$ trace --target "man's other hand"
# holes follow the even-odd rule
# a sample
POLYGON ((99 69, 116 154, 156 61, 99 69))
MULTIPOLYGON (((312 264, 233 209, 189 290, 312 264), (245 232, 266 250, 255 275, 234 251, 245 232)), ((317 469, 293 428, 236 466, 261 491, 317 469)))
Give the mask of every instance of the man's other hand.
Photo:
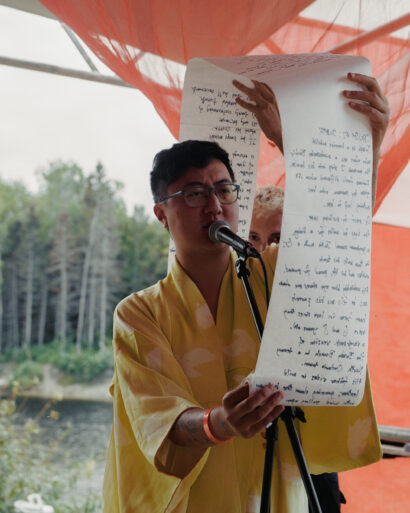
POLYGON ((215 409, 211 412, 211 424, 221 437, 240 436, 246 438, 251 438, 260 432, 283 412, 284 406, 279 404, 283 398, 283 393, 275 389, 273 385, 268 385, 251 394, 249 392, 249 385, 245 383, 226 393, 223 399, 223 405, 215 409))

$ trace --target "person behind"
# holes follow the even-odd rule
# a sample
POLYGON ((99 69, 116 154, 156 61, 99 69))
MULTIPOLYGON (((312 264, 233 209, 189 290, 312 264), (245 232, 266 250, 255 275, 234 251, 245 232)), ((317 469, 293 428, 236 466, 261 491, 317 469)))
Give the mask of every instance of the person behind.
MULTIPOLYGON (((250 229, 248 239, 257 250, 261 253, 271 244, 279 244, 280 240, 283 213, 284 195, 284 189, 273 185, 265 185, 257 188, 255 194, 250 229)), ((317 475, 311 475, 314 486, 323 512, 330 513, 340 513, 340 507, 341 503, 346 503, 345 498, 339 487, 338 474, 335 472, 330 472, 317 475)))
MULTIPOLYGON (((110 391, 113 397, 114 416, 103 487, 103 513, 258 513, 264 460, 263 440, 258 434, 283 411, 282 392, 269 385, 251 394, 244 379, 255 368, 259 341, 243 288, 235 273, 235 258, 228 245, 212 242, 208 235, 209 225, 218 220, 226 221, 234 231, 238 226, 238 187, 226 152, 216 144, 203 141, 186 141, 156 155, 151 176, 155 215, 174 240, 177 255, 166 278, 149 288, 129 296, 120 302, 115 311, 113 346, 115 357, 113 382, 110 391)), ((380 444, 368 381, 363 400, 357 407, 305 408, 308 423, 297 425, 310 470, 316 473, 345 470, 370 463, 380 458, 380 444)), ((271 513, 307 512, 307 500, 283 422, 279 422, 279 438, 276 446, 271 499, 271 513)), ((378 153, 388 117, 387 102, 374 78, 350 74, 351 80, 366 87, 366 91, 345 92, 356 110, 367 116, 373 128, 374 152, 378 153)), ((239 105, 253 112, 266 136, 276 144, 280 144, 280 125, 273 94, 268 87, 257 82, 250 88, 234 80, 234 85, 248 96, 251 101, 237 100, 239 105)), ((263 320, 266 316, 263 279, 258 261, 250 259, 251 281, 263 320)), ((269 246, 263 255, 270 285, 273 280, 277 249, 269 246)))
POLYGON ((256 189, 250 229, 248 239, 259 252, 263 252, 266 247, 273 243, 278 244, 280 240, 280 234, 281 230, 284 196, 284 189, 273 185, 265 185, 256 189))

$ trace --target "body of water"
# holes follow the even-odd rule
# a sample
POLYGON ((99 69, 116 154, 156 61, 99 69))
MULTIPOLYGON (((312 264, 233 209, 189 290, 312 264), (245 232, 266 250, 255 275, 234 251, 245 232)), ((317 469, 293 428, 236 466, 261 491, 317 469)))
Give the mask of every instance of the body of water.
POLYGON ((57 441, 61 451, 65 456, 57 466, 57 470, 64 476, 65 466, 69 463, 85 463, 91 460, 95 461, 95 469, 90 478, 80 483, 78 493, 86 493, 91 490, 100 494, 102 486, 105 464, 105 459, 112 423, 112 407, 111 403, 66 400, 50 403, 46 399, 32 398, 18 398, 17 403, 19 416, 17 421, 22 424, 29 419, 34 419, 38 421, 41 427, 40 442, 46 444, 57 441))

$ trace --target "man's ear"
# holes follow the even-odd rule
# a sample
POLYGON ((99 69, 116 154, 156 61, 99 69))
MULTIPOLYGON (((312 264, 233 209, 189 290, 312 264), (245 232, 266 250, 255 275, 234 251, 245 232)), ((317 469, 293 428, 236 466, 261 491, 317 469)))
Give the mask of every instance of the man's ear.
POLYGON ((154 213, 157 218, 161 223, 165 229, 169 230, 166 214, 164 209, 162 205, 158 203, 154 205, 153 209, 154 213))

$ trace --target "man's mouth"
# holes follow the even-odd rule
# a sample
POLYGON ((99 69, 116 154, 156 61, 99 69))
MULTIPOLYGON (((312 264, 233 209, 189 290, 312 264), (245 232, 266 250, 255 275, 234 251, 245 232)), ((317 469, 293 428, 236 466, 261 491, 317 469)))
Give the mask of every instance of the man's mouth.
POLYGON ((213 219, 208 223, 203 225, 202 228, 208 230, 209 230, 210 226, 216 221, 221 220, 219 219, 213 219))
POLYGON ((208 233, 211 226, 215 221, 214 221, 212 222, 211 222, 208 224, 202 226, 203 229, 208 231, 208 233))

